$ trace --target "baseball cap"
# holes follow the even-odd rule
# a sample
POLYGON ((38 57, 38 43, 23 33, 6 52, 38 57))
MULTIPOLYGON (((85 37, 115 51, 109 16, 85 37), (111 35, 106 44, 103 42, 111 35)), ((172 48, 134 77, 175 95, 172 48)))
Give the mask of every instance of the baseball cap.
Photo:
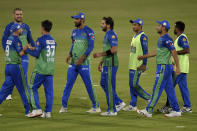
POLYGON ((130 20, 130 23, 136 23, 142 26, 143 26, 143 20, 139 18, 135 20, 130 20))
POLYGON ((12 25, 10 29, 11 32, 15 32, 21 28, 21 25, 17 23, 16 23, 12 25))
POLYGON ((156 22, 161 25, 165 27, 166 29, 170 29, 170 24, 167 20, 159 21, 157 20, 156 22))
POLYGON ((81 12, 79 12, 79 13, 73 16, 71 16, 71 18, 78 19, 84 19, 85 21, 85 14, 81 12))

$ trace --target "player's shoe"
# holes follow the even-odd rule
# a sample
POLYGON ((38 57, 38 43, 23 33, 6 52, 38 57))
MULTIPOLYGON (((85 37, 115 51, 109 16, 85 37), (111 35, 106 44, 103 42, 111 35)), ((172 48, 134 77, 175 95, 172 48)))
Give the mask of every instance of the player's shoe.
POLYGON ((7 96, 6 99, 7 100, 12 100, 12 98, 11 94, 7 96))
POLYGON ((66 113, 67 112, 67 108, 63 107, 62 106, 59 112, 60 113, 66 113))
POLYGON ((192 108, 190 107, 184 107, 181 109, 181 113, 192 113, 192 108))
POLYGON ((39 117, 44 118, 51 118, 51 112, 43 112, 43 114, 39 117))
POLYGON ((37 117, 42 115, 42 110, 41 109, 38 109, 34 110, 30 113, 27 115, 27 117, 32 118, 37 117))
POLYGON ((166 106, 161 107, 163 108, 157 109, 157 112, 164 113, 170 113, 172 110, 172 108, 168 106, 164 105, 166 106))
POLYGON ((145 116, 150 118, 151 116, 152 118, 152 114, 148 113, 146 109, 142 109, 144 110, 137 110, 136 112, 142 116, 145 116))
POLYGON ((86 111, 86 113, 90 113, 91 114, 96 113, 100 113, 101 111, 100 107, 96 107, 98 108, 91 108, 90 110, 86 111))
POLYGON ((118 112, 123 109, 126 105, 126 103, 122 102, 118 105, 116 105, 116 108, 117 112, 118 112))
POLYGON ((99 115, 104 116, 117 116, 117 112, 103 112, 99 115))
POLYGON ((137 111, 137 107, 134 107, 130 105, 122 109, 124 111, 137 111))
POLYGON ((181 112, 172 111, 168 114, 163 115, 166 117, 180 117, 181 116, 181 112))

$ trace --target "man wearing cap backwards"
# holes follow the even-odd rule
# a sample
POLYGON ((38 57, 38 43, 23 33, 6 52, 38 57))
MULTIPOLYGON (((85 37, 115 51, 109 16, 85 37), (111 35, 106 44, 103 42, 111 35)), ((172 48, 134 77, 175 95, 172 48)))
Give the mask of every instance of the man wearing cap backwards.
POLYGON ((173 68, 171 58, 172 55, 174 59, 176 64, 176 74, 179 75, 180 73, 180 69, 178 57, 174 46, 172 38, 168 35, 168 30, 170 29, 170 25, 168 21, 165 20, 161 21, 157 21, 158 25, 156 29, 159 35, 160 33, 160 37, 157 44, 157 50, 147 54, 148 55, 139 56, 138 59, 141 60, 147 58, 156 56, 156 65, 157 63, 156 77, 155 84, 153 88, 153 93, 150 101, 145 110, 137 110, 137 113, 144 116, 148 117, 152 117, 152 113, 154 108, 160 97, 163 90, 164 88, 165 90, 171 106, 173 110, 168 114, 165 114, 166 117, 177 117, 181 116, 181 114, 177 100, 174 87, 173 86, 172 76, 173 68))
POLYGON ((108 107, 107 112, 100 113, 102 114, 100 115, 107 116, 115 116, 117 115, 117 111, 119 111, 126 105, 118 96, 116 92, 116 75, 118 68, 118 57, 117 53, 118 45, 118 39, 116 34, 113 30, 114 26, 114 22, 112 18, 110 17, 103 17, 103 18, 101 22, 101 27, 104 32, 106 32, 103 42, 103 52, 99 53, 94 53, 93 56, 95 58, 103 57, 99 64, 98 69, 101 73, 101 68, 102 68, 101 79, 101 83, 100 81, 101 87, 102 87, 106 94, 107 101, 108 107), (103 65, 103 69, 102 66, 102 64, 103 65))
POLYGON ((24 56, 25 54, 24 49, 23 51, 22 43, 19 38, 19 37, 22 33, 22 28, 20 24, 16 23, 17 24, 12 24, 12 26, 10 28, 11 34, 8 38, 4 46, 5 46, 5 58, 6 62, 5 73, 5 80, 0 90, 0 104, 3 102, 13 89, 13 88, 15 85, 20 95, 25 108, 25 114, 27 115, 29 113, 30 107, 28 98, 29 94, 27 86, 27 80, 26 82, 24 71, 21 64, 21 56, 24 56))
MULTIPOLYGON (((13 34, 12 33, 10 30, 11 26, 16 23, 20 24, 22 29, 23 29, 22 35, 19 36, 20 41, 22 42, 22 46, 23 46, 31 44, 31 46, 35 46, 35 44, 33 40, 30 28, 28 25, 22 22, 23 14, 23 13, 22 9, 18 8, 15 8, 13 11, 13 15, 14 21, 8 24, 5 28, 2 38, 2 45, 5 51, 6 42, 9 36, 13 34)), ((26 78, 27 80, 27 74, 28 70, 29 60, 28 55, 25 55, 21 57, 21 64, 23 68, 26 78)), ((12 94, 12 90, 11 90, 9 95, 7 97, 8 100, 12 99, 11 94, 12 94)))
POLYGON ((90 66, 90 54, 92 51, 94 47, 94 43, 95 37, 94 33, 92 29, 85 25, 85 14, 80 12, 76 15, 71 17, 74 19, 74 22, 76 29, 73 30, 71 38, 72 40, 72 46, 69 53, 68 58, 67 56, 66 61, 69 65, 69 67, 67 73, 67 82, 63 93, 62 100, 62 107, 59 112, 62 113, 67 112, 67 105, 69 97, 75 81, 79 73, 82 78, 82 79, 85 84, 89 97, 92 102, 92 108, 86 112, 89 113, 96 113, 101 112, 97 98, 95 90, 92 84, 90 66), (71 58, 71 63, 70 61, 71 58))
MULTIPOLYGON (((187 75, 189 72, 189 55, 190 51, 188 39, 185 33, 184 34, 185 25, 182 21, 178 21, 175 23, 174 34, 177 35, 177 39, 175 40, 174 45, 178 55, 180 66, 181 74, 177 76, 175 72, 176 70, 176 68, 174 68, 173 76, 174 84, 174 88, 178 83, 181 92, 184 103, 184 107, 181 110, 181 112, 187 112, 192 113, 192 111, 190 99, 189 91, 187 83, 187 75)), ((166 105, 160 109, 158 111, 162 113, 165 113, 170 111, 171 109, 170 104, 168 98, 166 104, 166 105)))
POLYGON ((147 59, 146 57, 143 61, 139 60, 138 61, 138 56, 145 55, 148 53, 148 39, 144 32, 142 30, 143 23, 142 19, 138 19, 136 20, 130 20, 130 23, 132 23, 133 31, 136 33, 132 39, 131 44, 130 54, 129 63, 129 80, 130 90, 131 100, 130 105, 124 108, 123 110, 126 111, 136 111, 137 109, 137 96, 139 96, 144 99, 148 101, 151 97, 139 84, 139 80, 142 72, 146 71, 147 59))

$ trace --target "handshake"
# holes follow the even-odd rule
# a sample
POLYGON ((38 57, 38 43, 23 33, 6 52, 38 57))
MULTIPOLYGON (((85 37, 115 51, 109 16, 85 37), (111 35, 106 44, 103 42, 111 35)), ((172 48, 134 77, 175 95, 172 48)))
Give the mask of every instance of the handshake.
POLYGON ((29 44, 28 44, 24 46, 23 47, 23 51, 25 51, 29 48, 31 50, 35 50, 35 47, 33 47, 29 44))

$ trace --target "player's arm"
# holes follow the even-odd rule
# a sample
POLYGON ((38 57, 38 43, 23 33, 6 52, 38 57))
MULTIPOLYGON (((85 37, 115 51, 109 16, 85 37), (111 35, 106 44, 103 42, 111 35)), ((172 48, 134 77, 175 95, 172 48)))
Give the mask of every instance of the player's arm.
POLYGON ((13 42, 14 43, 14 47, 17 52, 20 56, 22 56, 26 55, 26 54, 23 49, 22 44, 22 43, 19 39, 13 42))
POLYGON ((82 62, 83 64, 83 62, 86 58, 86 57, 90 56, 89 55, 92 51, 94 47, 94 44, 95 36, 93 31, 87 31, 88 39, 88 48, 84 54, 77 60, 75 64, 78 65, 80 65, 82 62))
POLYGON ((40 53, 42 49, 41 45, 38 39, 37 42, 35 43, 37 43, 34 50, 31 49, 27 47, 28 48, 24 49, 26 53, 27 53, 34 57, 38 58, 40 55, 40 53))
POLYGON ((138 60, 142 60, 148 58, 157 56, 156 55, 156 50, 153 50, 153 51, 147 54, 142 56, 138 56, 138 60))
POLYGON ((26 24, 27 28, 27 40, 29 44, 33 47, 35 47, 35 43, 33 39, 31 31, 29 26, 27 25, 26 24))
POLYGON ((190 52, 189 44, 187 38, 185 36, 181 36, 183 37, 179 38, 178 43, 179 46, 183 48, 183 50, 177 51, 177 54, 180 55, 189 54, 190 52))
POLYGON ((116 35, 114 34, 113 34, 109 36, 109 39, 108 39, 111 45, 111 49, 107 50, 108 51, 98 53, 94 53, 93 56, 95 58, 97 58, 105 56, 111 56, 115 54, 118 50, 118 40, 116 35))
POLYGON ((6 26, 2 37, 2 46, 5 51, 6 46, 6 42, 10 34, 9 27, 10 26, 6 26))
POLYGON ((180 73, 180 68, 178 56, 176 50, 174 49, 175 50, 171 50, 171 53, 174 59, 174 60, 176 67, 176 74, 179 75, 180 73))
MULTIPOLYGON (((147 55, 148 53, 148 38, 144 35, 142 35, 140 39, 142 49, 143 53, 143 55, 147 55)), ((141 66, 137 67, 137 70, 140 70, 145 71, 146 69, 147 62, 147 58, 146 58, 144 59, 143 60, 143 64, 141 66)))

